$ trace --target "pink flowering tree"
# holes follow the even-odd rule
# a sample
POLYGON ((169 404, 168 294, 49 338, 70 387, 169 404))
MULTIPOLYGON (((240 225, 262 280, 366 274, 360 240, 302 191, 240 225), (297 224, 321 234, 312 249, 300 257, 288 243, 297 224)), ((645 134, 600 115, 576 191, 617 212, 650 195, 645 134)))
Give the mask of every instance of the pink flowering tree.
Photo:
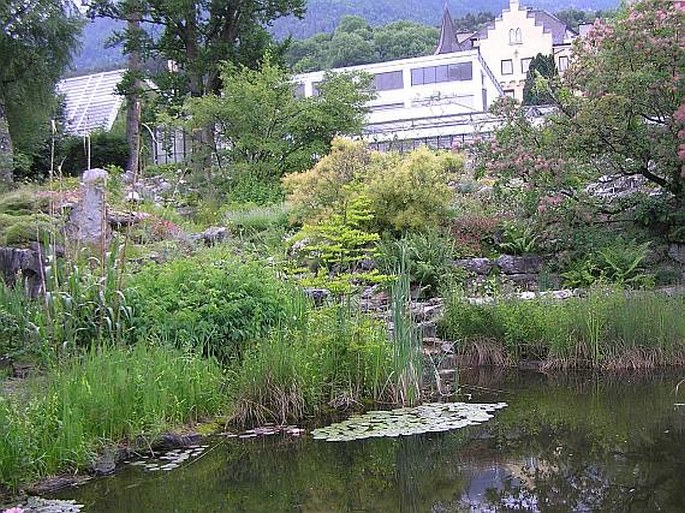
POLYGON ((556 121, 563 126, 569 151, 591 162, 603 172, 617 172, 629 175, 641 175, 655 185, 672 194, 681 206, 685 203, 685 10, 669 0, 644 0, 633 5, 619 18, 607 22, 598 20, 588 35, 575 41, 573 60, 564 77, 566 89, 577 94, 556 94, 556 100, 562 114, 556 121))

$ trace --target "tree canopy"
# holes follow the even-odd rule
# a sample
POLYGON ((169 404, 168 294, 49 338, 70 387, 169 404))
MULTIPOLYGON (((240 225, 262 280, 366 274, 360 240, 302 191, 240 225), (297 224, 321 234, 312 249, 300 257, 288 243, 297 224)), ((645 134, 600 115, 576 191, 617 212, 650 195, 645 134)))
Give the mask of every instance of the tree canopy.
POLYGON ((0 3, 0 140, 0 180, 11 181, 15 167, 29 167, 50 131, 50 118, 54 115, 58 105, 55 95, 55 84, 70 62, 72 53, 78 46, 78 37, 82 24, 78 11, 70 0, 10 0, 0 3))
POLYGON ((218 162, 224 167, 242 170, 261 180, 277 179, 285 173, 309 169, 316 160, 329 151, 332 139, 339 134, 354 135, 361 131, 366 110, 365 105, 373 96, 370 86, 371 76, 363 74, 328 74, 317 87, 318 95, 306 98, 296 95, 292 77, 267 54, 261 69, 257 70, 227 62, 221 66, 222 89, 220 94, 188 99, 184 107, 190 129, 211 125, 217 128, 218 162))
POLYGON ((498 171, 502 176, 516 177, 540 192, 586 183, 585 179, 610 174, 629 176, 640 175, 655 187, 674 199, 681 209, 685 203, 685 52, 682 38, 685 31, 685 11, 668 0, 645 0, 631 6, 623 16, 609 21, 596 21, 590 33, 575 43, 573 59, 560 84, 554 80, 547 80, 546 93, 558 110, 543 124, 534 124, 510 104, 501 112, 506 122, 493 141, 480 144, 480 169, 498 171))

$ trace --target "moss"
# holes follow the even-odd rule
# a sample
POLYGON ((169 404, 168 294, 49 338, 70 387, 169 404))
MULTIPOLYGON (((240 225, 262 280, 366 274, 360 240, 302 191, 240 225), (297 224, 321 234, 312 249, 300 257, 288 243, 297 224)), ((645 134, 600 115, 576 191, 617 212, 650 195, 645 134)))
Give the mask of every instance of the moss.
POLYGON ((48 197, 43 197, 38 195, 36 190, 24 188, 9 192, 0 196, 0 214, 5 214, 15 216, 20 216, 32 214, 38 212, 43 211, 47 208, 49 201, 48 197))
POLYGON ((35 241, 41 242, 47 239, 51 233, 55 232, 55 225, 53 220, 47 214, 19 215, 10 215, 0 213, 0 244, 5 245, 20 245, 35 241))

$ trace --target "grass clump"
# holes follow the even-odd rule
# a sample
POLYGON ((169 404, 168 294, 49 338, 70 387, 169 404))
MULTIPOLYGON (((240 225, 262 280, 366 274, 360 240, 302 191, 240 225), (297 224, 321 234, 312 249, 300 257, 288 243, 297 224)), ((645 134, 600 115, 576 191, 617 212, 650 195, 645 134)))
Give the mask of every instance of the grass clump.
POLYGON ((218 413, 225 404, 223 374, 218 364, 192 353, 141 344, 131 348, 108 346, 94 348, 60 366, 49 370, 45 384, 36 383, 29 399, 20 401, 12 398, 0 398, 0 423, 3 427, 3 435, 0 439, 0 481, 14 487, 35 478, 52 474, 66 468, 76 469, 88 466, 98 448, 108 441, 118 441, 138 435, 153 437, 169 428, 197 420, 203 416, 218 413))
POLYGON ((654 292, 627 292, 615 289, 592 289, 586 297, 559 301, 541 298, 526 301, 512 298, 500 298, 491 304, 473 305, 456 294, 448 299, 445 314, 439 327, 442 336, 458 342, 463 356, 470 362, 505 364, 527 359, 545 360, 549 366, 623 369, 685 364, 685 297, 671 297, 654 292), (499 348, 499 355, 494 355, 493 347, 499 348))
POLYGON ((279 330, 247 351, 242 362, 233 375, 231 386, 233 401, 233 419, 243 425, 256 424, 272 421, 281 423, 298 421, 307 416, 332 408, 345 408, 388 399, 388 383, 392 350, 383 324, 359 313, 354 307, 348 304, 338 304, 306 312, 306 321, 299 326, 279 330))

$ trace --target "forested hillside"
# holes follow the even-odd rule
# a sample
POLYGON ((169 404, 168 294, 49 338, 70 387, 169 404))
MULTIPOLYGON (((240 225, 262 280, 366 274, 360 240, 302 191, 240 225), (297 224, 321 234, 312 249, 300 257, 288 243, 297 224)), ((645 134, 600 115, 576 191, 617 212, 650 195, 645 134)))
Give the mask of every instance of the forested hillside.
MULTIPOLYGON (((272 30, 279 40, 291 35, 296 39, 305 39, 319 33, 330 33, 334 31, 342 17, 346 15, 357 15, 363 17, 372 28, 400 20, 416 22, 435 27, 440 22, 442 10, 445 4, 444 0, 424 0, 420 2, 409 0, 378 0, 371 2, 367 0, 309 0, 305 18, 301 20, 290 18, 276 21, 272 30)), ((105 43, 118 26, 110 20, 97 20, 85 26, 83 40, 83 50, 75 60, 76 72, 114 67, 123 61, 119 50, 115 48, 104 49, 105 43)), ((593 11, 615 8, 618 4, 618 0, 578 0, 571 2, 559 0, 531 0, 523 4, 556 12, 572 8, 593 11)), ((462 1, 448 0, 447 3, 454 17, 461 17, 469 13, 484 12, 498 13, 509 3, 505 0, 486 0, 477 4, 468 4, 462 1)))

